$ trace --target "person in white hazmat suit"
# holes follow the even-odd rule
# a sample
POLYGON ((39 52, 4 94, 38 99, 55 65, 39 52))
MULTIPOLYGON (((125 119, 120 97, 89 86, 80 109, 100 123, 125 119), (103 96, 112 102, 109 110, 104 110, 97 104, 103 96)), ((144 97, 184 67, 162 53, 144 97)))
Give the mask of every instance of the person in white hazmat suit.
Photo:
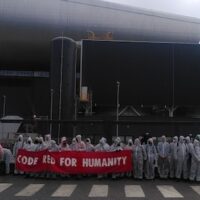
POLYGON ((139 139, 140 138, 136 138, 134 142, 133 149, 133 167, 134 165, 133 174, 135 179, 139 179, 139 180, 143 179, 143 169, 144 159, 145 161, 147 157, 146 155, 145 146, 141 145, 141 143, 139 139))
POLYGON ((36 150, 37 151, 41 151, 47 149, 47 147, 44 142, 44 140, 42 136, 41 135, 38 139, 38 144, 36 150))
POLYGON ((81 135, 77 135, 76 138, 77 143, 76 144, 76 150, 79 151, 85 151, 86 150, 86 146, 84 142, 83 140, 82 142, 82 136, 81 135))
MULTIPOLYGON (((36 150, 36 146, 33 142, 31 137, 28 137, 26 143, 24 145, 24 149, 28 151, 35 151, 36 150)), ((29 172, 25 173, 26 175, 26 177, 31 177, 35 176, 35 173, 30 173, 29 172)))
MULTIPOLYGON (((107 143, 107 142, 106 138, 102 137, 99 141, 99 145, 98 143, 95 147, 95 151, 98 152, 109 152, 110 151, 110 147, 107 143)), ((107 177, 107 174, 98 174, 97 177, 99 179, 103 179, 101 178, 107 177)))
MULTIPOLYGON (((130 139, 129 138, 128 143, 124 148, 124 150, 128 150, 133 151, 133 141, 134 140, 130 139)), ((131 176, 132 178, 132 173, 133 175, 132 171, 129 172, 128 173, 127 171, 126 176, 130 178, 131 176)))
POLYGON ((152 138, 149 138, 146 145, 145 144, 146 154, 147 158, 145 164, 145 178, 147 179, 151 179, 152 181, 155 177, 155 168, 157 165, 157 151, 152 138))
POLYGON ((170 146, 166 139, 166 136, 163 135, 161 138, 161 142, 159 142, 157 146, 158 158, 158 171, 160 178, 164 178, 164 179, 168 178, 169 172, 169 160, 170 146))
POLYGON ((121 147, 121 141, 120 137, 116 137, 116 139, 115 139, 113 144, 110 146, 110 150, 111 152, 114 151, 119 151, 124 149, 121 147))
POLYGON ((48 148, 49 148, 50 145, 51 147, 51 135, 50 134, 46 134, 44 138, 44 143, 47 149, 48 148))
POLYGON ((107 144, 107 139, 103 137, 99 140, 99 145, 98 143, 95 147, 95 151, 100 152, 106 152, 110 151, 110 147, 108 143, 107 144))
POLYGON ((124 150, 133 150, 133 140, 131 139, 129 139, 127 145, 125 145, 124 150))
POLYGON ((10 174, 10 163, 14 162, 14 159, 11 151, 9 150, 11 149, 3 148, 0 144, 0 161, 4 161, 5 163, 5 173, 6 175, 10 174))
POLYGON ((178 138, 179 137, 175 136, 174 135, 173 140, 170 144, 170 152, 169 156, 170 170, 170 178, 175 178, 176 169, 177 165, 177 154, 178 142, 178 138))
POLYGON ((76 151, 77 149, 77 143, 76 138, 73 138, 71 144, 70 143, 69 147, 71 151, 76 151))
POLYGON ((191 141, 189 136, 188 135, 185 139, 186 150, 186 154, 183 166, 183 176, 184 180, 188 180, 190 172, 191 162, 191 156, 192 158, 191 154, 193 146, 193 143, 191 141))
POLYGON ((28 137, 28 138, 25 144, 24 145, 24 149, 28 151, 35 151, 35 144, 33 142, 31 137, 28 137))
POLYGON ((86 138, 85 142, 86 148, 86 152, 93 152, 94 150, 94 146, 91 142, 91 139, 90 138, 86 138))
MULTIPOLYGON (((37 138, 38 142, 38 143, 35 148, 35 151, 42 151, 47 149, 47 147, 44 142, 44 140, 42 136, 41 136, 37 138)), ((42 172, 40 173, 36 173, 34 174, 36 178, 37 177, 44 178, 46 174, 46 172, 42 172)))
POLYGON ((184 142, 184 137, 182 136, 180 136, 179 139, 177 151, 177 162, 176 173, 176 177, 179 181, 181 179, 183 172, 183 168, 186 155, 186 146, 184 142))
MULTIPOLYGON (((23 139, 23 135, 19 135, 17 138, 17 139, 13 147, 13 154, 14 160, 16 163, 17 153, 18 155, 18 150, 23 148, 24 143, 23 139)), ((17 174, 15 175, 19 174, 23 174, 23 172, 22 171, 18 171, 15 166, 14 174, 17 174)))
POLYGON ((59 146, 59 150, 62 151, 69 151, 70 149, 70 148, 67 142, 67 138, 66 137, 62 137, 61 140, 61 142, 59 146))
POLYGON ((18 150, 23 148, 24 143, 23 139, 23 135, 19 135, 17 138, 17 139, 13 147, 13 157, 16 158, 18 151, 18 150))
POLYGON ((55 140, 51 140, 50 145, 48 148, 49 151, 51 152, 55 152, 59 151, 59 146, 57 145, 55 140))
MULTIPOLYGON (((115 137, 117 138, 115 139, 113 144, 110 146, 110 150, 111 152, 122 151, 123 149, 121 145, 121 139, 119 137, 115 137)), ((122 175, 123 177, 123 174, 117 173, 112 173, 112 179, 114 179, 118 178, 122 175)))
MULTIPOLYGON (((67 139, 65 136, 61 138, 61 141, 59 145, 59 151, 63 152, 64 151, 71 151, 71 150, 68 143, 67 144, 67 139)), ((60 174, 61 179, 62 178, 67 178, 65 177, 69 178, 70 177, 69 174, 65 173, 64 174, 60 174)))
MULTIPOLYGON (((73 148, 73 151, 85 151, 86 150, 86 146, 84 142, 83 140, 82 142, 82 136, 80 135, 76 135, 75 140, 76 141, 72 140, 73 145, 72 143, 71 148, 73 148)), ((76 178, 79 179, 81 179, 83 174, 77 174, 76 178)))
MULTIPOLYGON (((49 145, 48 148, 49 152, 58 152, 59 150, 59 146, 57 145, 55 140, 51 140, 49 145)), ((56 173, 48 172, 46 174, 46 178, 49 179, 49 178, 52 179, 56 179, 57 175, 56 173)))
POLYGON ((34 143, 35 147, 34 151, 38 151, 37 150, 39 146, 39 137, 35 137, 34 143))
POLYGON ((194 181, 195 180, 199 182, 200 180, 200 144, 198 140, 196 139, 195 138, 193 145, 193 147, 191 151, 192 158, 191 160, 191 164, 190 175, 189 179, 190 181, 194 181))

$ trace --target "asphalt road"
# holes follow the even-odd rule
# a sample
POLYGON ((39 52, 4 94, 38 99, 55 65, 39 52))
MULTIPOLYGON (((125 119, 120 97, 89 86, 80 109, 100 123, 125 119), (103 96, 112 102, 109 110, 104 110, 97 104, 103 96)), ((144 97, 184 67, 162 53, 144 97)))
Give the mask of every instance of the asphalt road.
POLYGON ((180 181, 182 182, 177 182, 173 180, 162 180, 148 181, 146 180, 138 181, 131 179, 126 178, 114 181, 110 179, 98 180, 94 177, 87 177, 77 180, 74 178, 51 180, 42 179, 26 178, 22 176, 0 176, 0 200, 24 200, 22 199, 37 200, 57 199, 82 200, 93 199, 97 200, 101 199, 102 200, 107 199, 112 200, 135 199, 145 199, 154 200, 171 199, 175 199, 200 200, 200 183, 195 183, 180 181))

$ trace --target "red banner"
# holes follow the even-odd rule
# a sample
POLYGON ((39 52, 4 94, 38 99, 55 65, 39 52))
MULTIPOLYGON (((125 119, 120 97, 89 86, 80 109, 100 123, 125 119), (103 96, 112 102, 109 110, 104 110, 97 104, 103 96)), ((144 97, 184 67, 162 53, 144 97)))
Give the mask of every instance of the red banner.
POLYGON ((86 173, 88 174, 122 172, 132 171, 132 152, 127 150, 123 151, 113 152, 79 152, 75 151, 55 152, 51 152, 47 150, 43 151, 36 152, 32 152, 20 149, 17 156, 16 163, 16 168, 21 171, 28 172, 45 172, 43 171, 65 174, 73 174, 86 173))

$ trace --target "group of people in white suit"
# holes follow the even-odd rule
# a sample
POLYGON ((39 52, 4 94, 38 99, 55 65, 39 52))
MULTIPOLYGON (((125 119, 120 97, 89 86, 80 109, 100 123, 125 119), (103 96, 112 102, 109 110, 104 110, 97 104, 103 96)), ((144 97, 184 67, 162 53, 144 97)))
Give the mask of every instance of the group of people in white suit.
MULTIPOLYGON (((81 135, 78 135, 69 142, 66 137, 62 137, 58 145, 55 140, 52 140, 50 135, 48 134, 43 137, 35 137, 34 142, 30 136, 25 142, 22 135, 19 135, 14 145, 12 153, 9 149, 3 148, 0 144, 0 160, 5 161, 6 168, 6 172, 8 175, 10 170, 9 163, 16 159, 17 153, 19 149, 25 149, 28 151, 39 151, 47 149, 50 151, 66 151, 109 152, 127 150, 132 150, 133 169, 130 172, 113 174, 110 176, 114 179, 125 176, 132 177, 136 179, 144 179, 142 178, 153 180, 156 176, 157 172, 161 179, 171 178, 181 179, 200 182, 200 135, 197 135, 195 139, 189 137, 179 136, 180 137, 174 136, 169 143, 165 135, 157 139, 149 137, 146 141, 142 140, 142 137, 128 140, 127 144, 124 144, 119 137, 116 137, 111 145, 107 144, 107 140, 104 136, 100 139, 98 144, 93 145, 90 138, 82 139, 81 135)), ((107 177, 107 174, 98 174, 98 178, 102 178, 107 177)), ((15 169, 15 174, 24 174, 16 169, 15 169)))

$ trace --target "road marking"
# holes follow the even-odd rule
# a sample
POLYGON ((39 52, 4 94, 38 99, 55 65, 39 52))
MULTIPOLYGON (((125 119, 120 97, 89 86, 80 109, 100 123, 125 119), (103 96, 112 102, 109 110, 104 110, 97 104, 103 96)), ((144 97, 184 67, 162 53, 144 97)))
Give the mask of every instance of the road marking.
POLYGON ((14 195, 17 196, 31 196, 38 192, 40 189, 44 187, 44 184, 29 184, 29 185, 19 192, 14 195))
POLYGON ((145 195, 141 186, 139 185, 125 185, 125 196, 128 197, 136 197, 140 198, 145 197, 145 195))
POLYGON ((55 197, 70 197, 74 190, 76 189, 77 185, 62 185, 50 196, 55 197))
POLYGON ((161 185, 157 186, 158 189, 165 198, 183 198, 183 197, 173 186, 167 185, 161 185))
POLYGON ((200 186, 189 186, 199 195, 200 195, 200 186))
POLYGON ((107 197, 108 195, 108 185, 93 185, 93 186, 89 194, 89 197, 107 197))
POLYGON ((2 192, 7 189, 14 184, 8 183, 0 183, 0 192, 2 192))

